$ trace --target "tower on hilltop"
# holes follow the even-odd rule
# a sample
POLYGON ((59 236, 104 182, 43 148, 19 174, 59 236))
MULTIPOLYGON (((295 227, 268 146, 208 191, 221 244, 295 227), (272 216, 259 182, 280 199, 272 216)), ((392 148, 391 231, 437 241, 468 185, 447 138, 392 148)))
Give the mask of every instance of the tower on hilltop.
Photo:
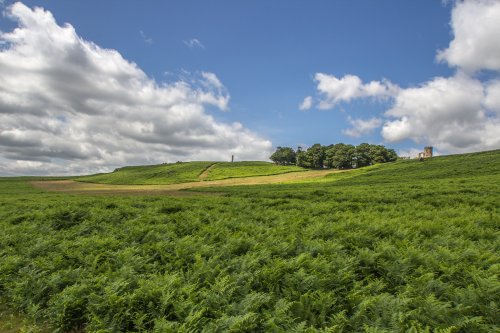
POLYGON ((419 159, 423 161, 424 158, 431 158, 433 155, 433 147, 431 146, 426 146, 425 148, 424 146, 424 151, 419 153, 418 156, 419 159))
POLYGON ((425 147, 424 148, 424 156, 422 157, 426 158, 429 158, 433 156, 433 147, 431 146, 427 146, 425 147))

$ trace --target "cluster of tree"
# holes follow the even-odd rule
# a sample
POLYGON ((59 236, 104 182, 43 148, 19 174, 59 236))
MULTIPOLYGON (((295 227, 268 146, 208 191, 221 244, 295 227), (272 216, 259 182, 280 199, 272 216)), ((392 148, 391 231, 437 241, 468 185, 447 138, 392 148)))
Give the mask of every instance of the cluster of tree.
POLYGON ((282 165, 290 165, 295 164, 298 166, 309 168, 331 168, 346 169, 371 165, 377 163, 382 163, 394 161, 399 157, 393 149, 388 149, 384 146, 365 143, 360 144, 357 146, 341 143, 325 146, 318 144, 314 144, 306 150, 302 150, 300 146, 296 152, 291 147, 278 147, 276 151, 272 154, 270 158, 274 163, 282 165))

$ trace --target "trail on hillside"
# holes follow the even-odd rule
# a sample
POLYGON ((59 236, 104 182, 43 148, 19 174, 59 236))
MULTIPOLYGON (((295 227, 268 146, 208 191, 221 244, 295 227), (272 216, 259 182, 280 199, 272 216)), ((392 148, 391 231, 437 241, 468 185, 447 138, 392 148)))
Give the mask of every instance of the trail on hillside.
POLYGON ((214 163, 210 165, 198 176, 198 180, 201 181, 205 181, 209 174, 211 170, 217 163, 214 163))
POLYGON ((209 181, 200 181, 166 185, 115 185, 80 182, 69 180, 45 181, 34 181, 30 182, 34 187, 45 190, 69 193, 90 194, 160 194, 186 196, 189 195, 199 195, 198 193, 188 192, 182 190, 199 187, 233 186, 242 185, 255 185, 283 183, 297 181, 305 181, 320 178, 332 173, 343 172, 349 172, 344 170, 312 170, 314 171, 296 172, 292 172, 283 174, 266 176, 260 176, 209 181))

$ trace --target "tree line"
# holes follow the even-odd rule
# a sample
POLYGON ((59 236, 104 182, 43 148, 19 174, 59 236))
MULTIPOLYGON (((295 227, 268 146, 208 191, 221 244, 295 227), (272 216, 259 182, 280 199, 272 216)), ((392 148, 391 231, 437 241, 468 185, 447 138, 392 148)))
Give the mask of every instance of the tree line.
POLYGON ((389 149, 382 145, 378 145, 363 143, 356 146, 349 144, 340 143, 324 146, 318 143, 313 145, 306 150, 302 150, 300 146, 296 151, 289 147, 277 147, 277 150, 269 157, 273 162, 280 165, 294 165, 307 168, 328 168, 347 169, 368 166, 377 163, 382 163, 395 161, 398 157, 394 149, 389 149))

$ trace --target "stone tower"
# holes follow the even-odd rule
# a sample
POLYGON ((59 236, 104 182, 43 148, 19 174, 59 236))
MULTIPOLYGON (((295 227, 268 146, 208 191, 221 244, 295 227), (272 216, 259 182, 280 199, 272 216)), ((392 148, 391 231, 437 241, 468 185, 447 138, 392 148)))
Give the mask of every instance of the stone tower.
POLYGON ((429 158, 433 156, 433 147, 431 146, 427 146, 425 147, 424 148, 424 156, 422 157, 426 158, 429 158))

